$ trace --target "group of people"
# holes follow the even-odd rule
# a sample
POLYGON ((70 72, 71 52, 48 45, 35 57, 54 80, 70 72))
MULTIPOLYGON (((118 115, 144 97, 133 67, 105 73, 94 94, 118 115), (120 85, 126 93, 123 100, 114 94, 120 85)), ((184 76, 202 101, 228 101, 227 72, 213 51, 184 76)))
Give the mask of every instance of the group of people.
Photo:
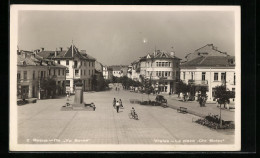
POLYGON ((123 104, 121 99, 117 100, 116 99, 115 97, 113 100, 113 107, 116 108, 118 114, 119 110, 119 108, 122 107, 123 109, 123 104))

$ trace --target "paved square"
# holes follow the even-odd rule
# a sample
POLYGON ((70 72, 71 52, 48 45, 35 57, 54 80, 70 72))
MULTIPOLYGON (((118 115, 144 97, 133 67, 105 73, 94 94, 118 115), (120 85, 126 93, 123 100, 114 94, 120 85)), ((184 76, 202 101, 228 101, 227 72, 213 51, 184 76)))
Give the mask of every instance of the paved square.
MULTIPOLYGON (((66 98, 42 100, 38 100, 36 104, 27 104, 22 106, 18 106, 18 143, 23 144, 36 144, 41 143, 46 144, 63 143, 110 144, 197 144, 212 144, 212 139, 220 141, 216 144, 234 144, 234 136, 233 132, 221 131, 216 131, 192 122, 192 120, 198 119, 197 116, 189 114, 182 114, 171 108, 165 108, 158 106, 145 106, 137 104, 131 104, 129 99, 147 99, 147 95, 125 91, 122 90, 119 92, 112 90, 111 91, 99 92, 90 92, 84 93, 84 99, 86 103, 94 102, 97 108, 96 111, 60 111, 61 106, 65 104, 66 98), (114 97, 123 101, 124 109, 120 109, 118 114, 111 104, 114 97), (132 107, 135 107, 139 117, 139 120, 130 119, 128 115, 132 107), (199 142, 202 140, 206 140, 206 142, 199 142)), ((179 105, 179 101, 170 101, 177 105, 179 105)), ((70 102, 73 102, 74 96, 71 95, 70 102)), ((151 100, 155 98, 155 96, 150 96, 151 100)))

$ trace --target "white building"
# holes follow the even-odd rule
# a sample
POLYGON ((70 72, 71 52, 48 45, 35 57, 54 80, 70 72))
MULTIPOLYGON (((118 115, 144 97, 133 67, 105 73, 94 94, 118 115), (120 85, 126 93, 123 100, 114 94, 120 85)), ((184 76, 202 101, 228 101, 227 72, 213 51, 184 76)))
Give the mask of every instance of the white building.
POLYGON ((113 73, 112 75, 113 72, 111 68, 107 66, 103 66, 103 75, 104 79, 108 79, 106 80, 111 79, 112 79, 113 73))
POLYGON ((128 70, 128 66, 124 65, 112 65, 114 66, 109 66, 110 69, 112 69, 112 75, 116 77, 120 77, 127 76, 128 70))
POLYGON ((183 82, 193 85, 195 88, 198 87, 203 86, 207 88, 207 92, 206 93, 208 97, 208 101, 213 101, 215 100, 214 95, 215 91, 215 87, 224 84, 226 84, 227 89, 235 92, 236 83, 235 66, 235 59, 234 57, 226 56, 201 56, 196 58, 195 58, 181 65, 181 75, 180 77, 183 82))
POLYGON ((77 48, 72 44, 68 50, 63 52, 62 48, 58 51, 45 51, 43 50, 37 53, 38 55, 48 59, 55 60, 55 62, 62 65, 67 67, 66 72, 66 91, 71 91, 69 92, 74 93, 74 86, 75 80, 80 80, 83 84, 83 89, 84 91, 88 91, 92 90, 92 77, 95 73, 95 59, 84 52, 79 52, 77 48))
POLYGON ((138 62, 133 62, 132 65, 132 79, 142 81, 140 80, 146 79, 150 79, 154 88, 156 92, 165 93, 172 93, 175 91, 176 85, 176 81, 178 81, 180 72, 180 67, 179 67, 181 59, 176 57, 174 52, 168 53, 157 50, 152 54, 148 54, 145 56, 140 58, 138 62))

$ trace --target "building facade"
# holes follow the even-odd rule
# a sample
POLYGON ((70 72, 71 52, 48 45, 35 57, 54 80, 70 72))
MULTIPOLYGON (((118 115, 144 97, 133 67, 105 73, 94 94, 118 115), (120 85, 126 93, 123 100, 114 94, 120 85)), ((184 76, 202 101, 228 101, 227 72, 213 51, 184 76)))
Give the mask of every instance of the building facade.
POLYGON ((84 91, 88 91, 92 90, 92 79, 95 73, 95 58, 89 56, 86 52, 82 51, 81 52, 72 44, 67 51, 63 51, 62 48, 60 50, 52 51, 46 51, 42 50, 36 54, 46 59, 54 60, 57 63, 62 65, 66 67, 66 91, 72 93, 74 93, 74 86, 76 81, 79 81, 83 83, 83 89, 84 91))
POLYGON ((176 81, 178 81, 180 76, 180 61, 181 59, 176 57, 174 52, 168 53, 157 50, 152 54, 147 54, 146 56, 142 57, 137 61, 132 63, 132 79, 141 81, 144 80, 151 80, 152 85, 154 88, 156 92, 163 93, 171 93, 175 92, 176 86, 176 81))
POLYGON ((109 66, 110 69, 112 69, 112 75, 116 77, 120 77, 127 76, 128 72, 128 66, 124 65, 112 65, 114 66, 109 66))
POLYGON ((210 101, 215 101, 215 87, 218 86, 222 85, 226 85, 228 91, 229 90, 235 92, 236 83, 235 64, 235 58, 230 56, 200 56, 181 65, 181 79, 184 83, 189 84, 193 86, 195 91, 196 91, 196 87, 206 87, 207 91, 206 92, 208 99, 207 101, 212 102, 210 101))
POLYGON ((57 95, 64 94, 65 92, 65 85, 66 77, 65 73, 66 67, 62 66, 63 65, 56 64, 52 61, 42 59, 38 57, 35 53, 27 51, 18 51, 17 58, 17 95, 18 99, 37 98, 41 99, 42 98, 47 96, 46 94, 51 93, 46 91, 44 91, 41 87, 41 82, 46 79, 51 78, 55 80, 57 88, 55 92, 51 92, 52 94, 53 95, 57 95))
POLYGON ((103 75, 104 79, 109 80, 111 80, 113 75, 113 71, 112 68, 111 68, 107 66, 103 66, 103 75))

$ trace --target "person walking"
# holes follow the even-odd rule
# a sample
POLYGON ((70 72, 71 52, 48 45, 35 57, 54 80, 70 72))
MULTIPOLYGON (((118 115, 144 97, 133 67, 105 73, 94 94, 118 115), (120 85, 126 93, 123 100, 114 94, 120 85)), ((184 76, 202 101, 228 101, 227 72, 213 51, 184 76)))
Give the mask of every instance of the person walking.
POLYGON ((119 98, 119 103, 121 108, 123 108, 122 100, 120 99, 119 98))
POLYGON ((67 91, 67 101, 69 101, 69 93, 67 91))
POLYGON ((120 107, 119 101, 116 102, 116 106, 117 114, 119 111, 119 105, 120 107))
POLYGON ((115 109, 116 103, 116 98, 114 98, 113 102, 113 106, 115 109))

